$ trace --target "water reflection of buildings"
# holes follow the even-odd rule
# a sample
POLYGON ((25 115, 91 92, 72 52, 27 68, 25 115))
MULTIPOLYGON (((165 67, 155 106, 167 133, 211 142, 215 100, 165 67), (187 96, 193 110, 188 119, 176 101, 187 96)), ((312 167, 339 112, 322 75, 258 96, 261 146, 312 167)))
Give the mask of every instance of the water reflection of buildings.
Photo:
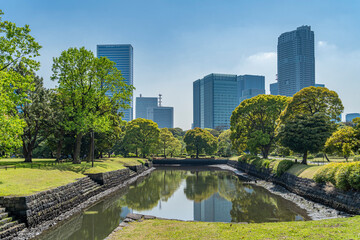
POLYGON ((220 193, 215 193, 209 198, 200 202, 194 202, 194 219, 195 221, 218 222, 231 222, 231 218, 230 211, 232 208, 232 203, 223 198, 218 194, 220 193))

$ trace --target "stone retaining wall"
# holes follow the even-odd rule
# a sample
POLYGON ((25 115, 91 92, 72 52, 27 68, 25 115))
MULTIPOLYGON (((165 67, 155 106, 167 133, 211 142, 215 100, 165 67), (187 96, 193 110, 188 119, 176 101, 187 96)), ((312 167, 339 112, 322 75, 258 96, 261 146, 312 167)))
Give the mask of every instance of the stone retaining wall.
POLYGON ((99 184, 103 186, 105 188, 110 188, 115 186, 121 183, 130 177, 130 170, 127 168, 123 169, 121 169, 119 170, 101 173, 91 174, 85 174, 88 176, 94 181, 99 184))
POLYGON ((22 222, 26 223, 28 227, 33 227, 42 222, 50 220, 72 208, 101 191, 101 187, 97 184, 87 177, 79 179, 75 182, 49 190, 37 193, 33 195, 21 197, 0 197, 0 204, 4 206, 6 210, 22 222))
POLYGON ((301 196, 311 200, 331 207, 335 209, 343 211, 354 214, 360 214, 360 192, 347 191, 347 192, 339 190, 328 184, 317 184, 314 180, 310 179, 302 178, 296 176, 288 173, 284 173, 281 177, 277 177, 272 174, 272 169, 262 168, 258 169, 253 165, 241 162, 228 160, 228 165, 260 178, 271 181, 284 187, 288 190, 301 196))
POLYGON ((144 172, 147 168, 143 165, 136 165, 132 166, 127 166, 129 169, 137 173, 138 174, 144 172))

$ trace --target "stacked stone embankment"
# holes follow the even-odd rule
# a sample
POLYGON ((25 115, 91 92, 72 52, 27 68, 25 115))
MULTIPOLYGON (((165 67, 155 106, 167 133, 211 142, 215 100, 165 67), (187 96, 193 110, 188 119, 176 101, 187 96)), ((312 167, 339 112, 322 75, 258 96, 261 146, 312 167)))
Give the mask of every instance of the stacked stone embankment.
POLYGON ((352 191, 343 191, 336 188, 328 184, 319 184, 311 179, 301 178, 291 174, 285 173, 278 177, 272 174, 272 168, 257 168, 253 165, 241 162, 228 160, 228 165, 238 169, 256 177, 270 181, 275 183, 285 188, 290 191, 308 199, 331 207, 335 209, 343 211, 354 214, 360 214, 360 193, 352 191))

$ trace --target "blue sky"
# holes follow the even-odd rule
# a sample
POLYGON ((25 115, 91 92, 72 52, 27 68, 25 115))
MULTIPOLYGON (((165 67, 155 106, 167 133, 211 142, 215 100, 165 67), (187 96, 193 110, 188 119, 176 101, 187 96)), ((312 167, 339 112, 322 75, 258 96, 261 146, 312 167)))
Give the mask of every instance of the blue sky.
POLYGON ((96 44, 117 43, 131 43, 134 48, 134 97, 139 95, 150 96, 163 95, 163 105, 175 107, 175 126, 188 130, 192 122, 192 82, 210 73, 255 74, 265 76, 267 93, 271 82, 275 82, 277 37, 284 32, 293 30, 302 25, 310 25, 315 33, 316 82, 325 83, 327 87, 338 92, 345 107, 345 113, 360 112, 360 27, 360 1, 314 0, 310 1, 274 0, 232 1, 178 0, 158 1, 142 0, 123 1, 107 0, 98 1, 66 0, 59 1, 51 0, 0 0, 0 8, 5 13, 4 18, 20 25, 29 24, 33 35, 43 47, 39 59, 42 65, 38 75, 43 76, 47 87, 54 87, 55 83, 50 80, 52 59, 69 47, 84 47, 95 52, 96 44))

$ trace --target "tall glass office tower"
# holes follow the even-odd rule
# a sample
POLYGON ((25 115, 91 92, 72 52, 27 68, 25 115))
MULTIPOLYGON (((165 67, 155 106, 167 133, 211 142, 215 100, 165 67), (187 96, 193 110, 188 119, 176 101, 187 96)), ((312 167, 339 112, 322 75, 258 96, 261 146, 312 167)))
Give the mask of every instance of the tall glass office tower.
POLYGON ((237 77, 238 83, 238 89, 239 103, 246 99, 247 99, 251 98, 260 94, 265 94, 265 78, 264 76, 252 75, 241 75, 237 77))
POLYGON ((194 116, 193 127, 208 128, 217 128, 228 129, 230 126, 230 117, 233 111, 237 106, 239 102, 238 98, 237 81, 237 75, 225 74, 216 74, 212 73, 198 80, 193 83, 193 97, 194 95, 193 106, 194 116))
MULTIPOLYGON (((122 75, 125 79, 126 84, 133 85, 133 49, 132 45, 128 44, 106 44, 104 45, 97 45, 97 57, 107 57, 112 61, 116 63, 116 68, 121 71, 122 75)), ((131 121, 133 118, 133 96, 131 96, 131 101, 127 104, 131 105, 129 109, 121 109, 118 111, 123 112, 124 116, 123 115, 123 120, 127 121, 131 121)))
POLYGON ((310 26, 302 26, 293 31, 284 33, 279 36, 277 49, 278 73, 278 95, 292 96, 301 89, 306 87, 315 85, 315 67, 314 44, 314 32, 312 31, 310 26))

